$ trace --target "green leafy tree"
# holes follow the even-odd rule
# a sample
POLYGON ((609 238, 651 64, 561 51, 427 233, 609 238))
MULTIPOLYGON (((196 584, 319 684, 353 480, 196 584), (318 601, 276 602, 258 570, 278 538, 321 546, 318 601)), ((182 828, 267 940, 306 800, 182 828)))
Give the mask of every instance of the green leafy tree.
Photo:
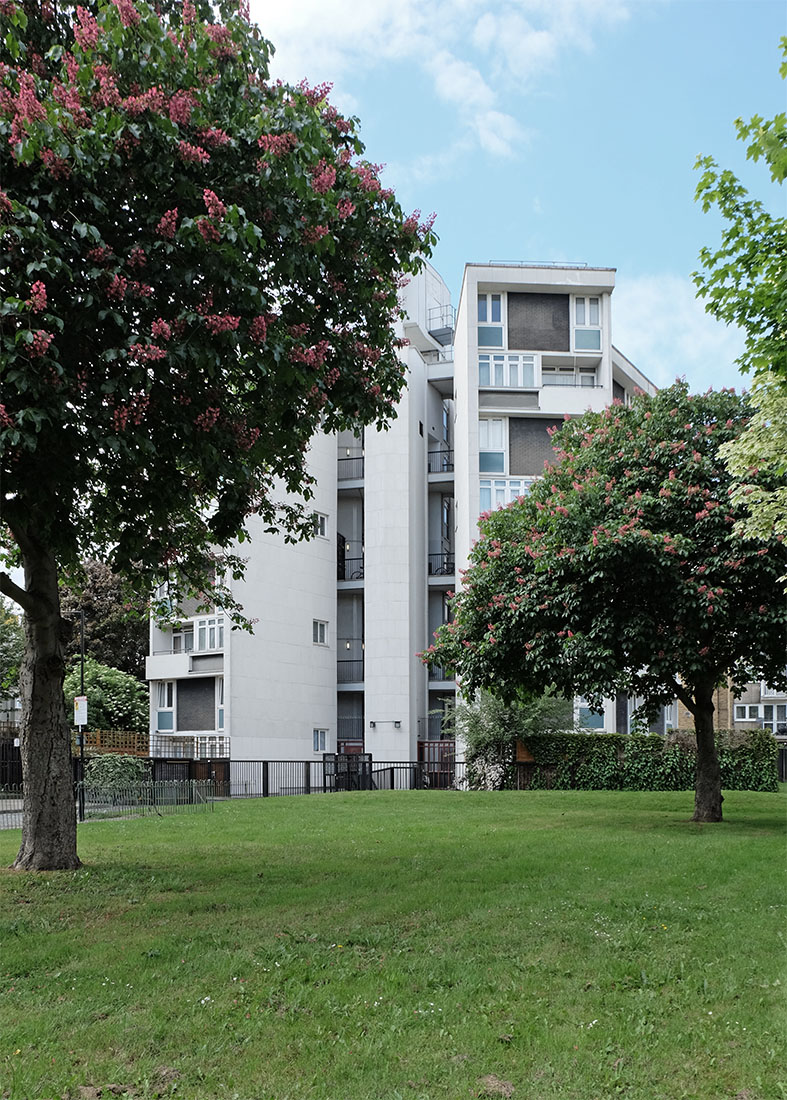
MULTIPOLYGON (((696 194, 705 211, 715 206, 726 221, 719 249, 702 248, 700 255, 702 269, 693 275, 699 293, 706 301, 706 310, 719 320, 740 325, 745 334, 745 351, 738 361, 743 371, 754 371, 751 399, 755 409, 749 428, 723 451, 736 480, 735 501, 747 505, 743 522, 749 535, 766 536, 773 532, 787 534, 785 478, 787 470, 787 217, 770 214, 761 201, 753 199, 732 172, 720 169, 712 157, 699 158, 698 165, 702 172, 696 194), (750 470, 769 468, 777 478, 777 486, 769 490, 749 477, 750 470)), ((782 185, 787 175, 787 114, 781 113, 768 121, 759 116, 735 122, 739 139, 747 143, 747 158, 765 163, 775 184, 782 185)), ((787 76, 787 37, 781 41, 784 58, 780 71, 783 78, 787 76)))
MULTIPOLYGON (((120 730, 140 733, 149 728, 149 699, 146 687, 135 677, 119 670, 105 665, 91 658, 86 658, 84 673, 85 695, 88 701, 88 728, 95 730, 120 730)), ((78 660, 70 669, 65 677, 64 688, 66 707, 73 715, 73 698, 81 694, 81 668, 78 660)))
MULTIPOLYGON (((455 621, 442 627, 425 660, 457 670, 468 694, 484 687, 506 700, 553 685, 562 695, 583 694, 593 706, 623 690, 643 699, 646 711, 678 697, 693 715, 698 747, 694 820, 717 821, 722 817, 721 779, 714 741, 713 690, 730 679, 735 690, 757 678, 786 687, 787 611, 777 580, 787 565, 787 547, 776 535, 763 542, 738 535, 734 526, 743 512, 729 498, 732 479, 719 453, 721 445, 738 437, 750 413, 746 399, 730 391, 693 396, 681 381, 652 397, 642 394, 628 407, 619 405, 569 421, 554 439, 559 458, 524 499, 481 519, 481 535, 454 606, 455 621)), ((767 487, 768 474, 757 475, 767 487)))
POLYGON ((24 634, 19 618, 0 596, 0 698, 6 698, 16 695, 18 690, 19 670, 24 648, 24 634))
POLYGON ((149 645, 148 600, 137 594, 103 562, 94 559, 83 562, 79 573, 71 577, 68 584, 61 584, 60 592, 61 614, 75 624, 74 632, 65 647, 65 659, 69 663, 80 655, 79 614, 83 612, 85 621, 85 653, 102 663, 121 670, 141 680, 145 680, 145 661, 149 645))
POLYGON ((159 610, 173 612, 185 595, 240 616, 220 576, 241 576, 244 564, 234 547, 252 513, 293 539, 309 532, 307 451, 314 432, 384 424, 393 415, 405 374, 390 323, 399 315, 398 288, 433 242, 430 222, 405 214, 363 155, 355 120, 343 118, 327 99, 328 88, 268 82, 269 44, 229 2, 197 13, 190 0, 155 10, 143 0, 100 2, 91 10, 8 0, 0 5, 0 281, 2 508, 13 560, 24 567, 25 586, 0 573, 0 588, 26 611, 28 645, 22 671, 25 812, 17 868, 69 868, 78 864, 63 695, 63 645, 70 628, 59 611, 58 582, 88 557, 99 557, 141 593, 160 592, 159 610))

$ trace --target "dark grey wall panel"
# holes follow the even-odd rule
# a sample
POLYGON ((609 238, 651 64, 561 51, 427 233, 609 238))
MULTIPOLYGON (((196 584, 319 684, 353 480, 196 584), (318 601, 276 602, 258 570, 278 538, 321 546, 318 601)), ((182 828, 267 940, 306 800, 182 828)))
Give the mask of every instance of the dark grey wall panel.
POLYGON ((561 425, 546 420, 533 418, 509 418, 509 471, 512 476, 542 476, 545 461, 553 461, 555 456, 547 429, 561 425))
POLYGON ((177 684, 177 728, 179 732, 215 729, 215 681, 212 677, 180 681, 177 684))
POLYGON ((508 346, 510 350, 555 351, 570 351, 569 296, 557 294, 521 293, 508 293, 508 346))

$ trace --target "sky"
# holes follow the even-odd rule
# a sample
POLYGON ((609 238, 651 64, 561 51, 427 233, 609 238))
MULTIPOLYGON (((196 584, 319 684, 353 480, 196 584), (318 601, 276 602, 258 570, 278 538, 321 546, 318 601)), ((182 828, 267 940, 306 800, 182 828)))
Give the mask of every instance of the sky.
POLYGON ((779 77, 780 38, 787 34, 787 0, 275 0, 251 0, 251 15, 276 49, 270 75, 286 81, 332 82, 331 102, 358 118, 368 160, 384 165, 383 183, 394 189, 405 211, 435 212, 439 242, 431 259, 457 302, 466 261, 578 262, 617 269, 613 306, 613 343, 660 387, 684 376, 694 391, 748 384, 734 363, 744 347, 742 333, 707 316, 691 281, 701 247, 718 245, 723 222, 694 202, 697 155, 712 155, 722 167, 732 169, 773 214, 787 214, 787 189, 772 184, 766 167, 746 160, 744 144, 736 139, 734 119, 759 114, 767 119, 787 108, 787 83, 779 77))

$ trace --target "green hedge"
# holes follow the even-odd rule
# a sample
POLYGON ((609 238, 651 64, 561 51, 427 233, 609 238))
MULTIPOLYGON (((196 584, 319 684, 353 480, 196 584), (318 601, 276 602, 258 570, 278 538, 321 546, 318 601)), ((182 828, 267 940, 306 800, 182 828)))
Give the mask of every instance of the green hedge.
MULTIPOLYGON (((603 733, 550 733, 526 735, 521 740, 535 760, 534 764, 518 763, 513 785, 530 789, 691 790, 695 787, 696 748, 693 733, 675 731, 665 739, 655 735, 627 735, 603 733)), ((777 792, 777 745, 769 731, 757 730, 740 731, 718 730, 715 735, 721 770, 723 789, 777 792)))

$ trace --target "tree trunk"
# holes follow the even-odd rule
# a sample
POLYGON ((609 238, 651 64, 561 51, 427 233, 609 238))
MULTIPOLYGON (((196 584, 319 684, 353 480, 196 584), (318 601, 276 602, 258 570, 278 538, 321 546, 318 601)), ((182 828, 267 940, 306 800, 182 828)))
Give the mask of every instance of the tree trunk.
POLYGON ((80 866, 76 846, 76 816, 71 757, 70 733, 66 718, 63 695, 64 672, 63 643, 70 627, 60 616, 57 569, 53 555, 28 534, 22 552, 26 583, 25 619, 26 648, 20 672, 20 686, 22 702, 21 757, 24 794, 23 805, 22 842, 13 867, 20 870, 50 870, 73 869, 80 866))
POLYGON ((698 687, 695 693, 696 708, 694 712, 694 719, 697 748, 696 780, 695 785, 695 808, 692 821, 709 823, 722 821, 722 796, 720 767, 716 750, 714 730, 713 686, 702 687, 698 687))

